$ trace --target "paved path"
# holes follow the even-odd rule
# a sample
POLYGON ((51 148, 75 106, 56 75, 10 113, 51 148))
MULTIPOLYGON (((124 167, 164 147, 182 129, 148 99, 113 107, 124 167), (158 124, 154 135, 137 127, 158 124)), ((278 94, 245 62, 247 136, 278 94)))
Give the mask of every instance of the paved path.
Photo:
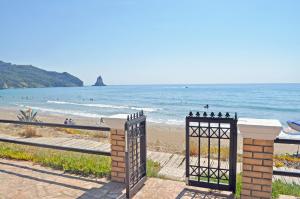
POLYGON ((135 196, 134 198, 137 199, 230 199, 234 198, 232 194, 228 192, 224 192, 216 191, 213 192, 207 189, 202 188, 190 187, 186 186, 185 183, 176 181, 158 179, 154 178, 149 178, 146 182, 144 186, 135 196))
MULTIPOLYGON (((125 188, 122 184, 110 182, 105 179, 95 179, 79 177, 36 165, 29 162, 0 159, 0 180, 1 184, 0 189, 0 199, 49 199, 53 198, 60 199, 69 199, 73 198, 84 199, 92 199, 101 198, 105 199, 116 198, 122 199, 125 198, 125 188)), ((213 193, 205 189, 186 187, 184 183, 182 182, 150 178, 134 198, 135 199, 165 199, 206 198, 233 198, 229 193, 213 193)))
MULTIPOLYGON (((1 184, 0 189, 0 199, 84 199, 125 199, 125 188, 123 184, 111 182, 106 179, 99 179, 89 178, 63 173, 63 172, 35 165, 30 162, 10 160, 0 159, 0 180, 1 184)), ((149 178, 141 190, 132 199, 193 199, 197 198, 202 199, 221 199, 234 198, 229 192, 213 192, 207 189, 192 187, 187 187, 184 182, 165 180, 153 178, 149 178)), ((296 199, 295 197, 281 196, 281 199, 296 199)))
POLYGON ((34 165, 30 162, 8 160, 0 159, 0 180, 1 184, 0 189, 0 199, 45 199, 58 198, 65 199, 78 198, 83 199, 108 198, 122 198, 125 192, 124 187, 122 184, 110 182, 105 179, 92 179, 79 177, 74 175, 66 174, 61 171, 54 170, 36 165, 34 165))

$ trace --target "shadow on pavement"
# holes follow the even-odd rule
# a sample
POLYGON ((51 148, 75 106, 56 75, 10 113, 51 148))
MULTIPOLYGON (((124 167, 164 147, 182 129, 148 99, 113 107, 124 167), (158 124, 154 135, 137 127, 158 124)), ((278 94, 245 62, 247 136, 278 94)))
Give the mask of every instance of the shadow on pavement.
POLYGON ((186 188, 184 189, 183 189, 181 193, 175 198, 178 199, 232 199, 234 198, 233 194, 224 194, 216 192, 210 191, 205 191, 195 190, 186 188))
POLYGON ((85 193, 76 199, 97 199, 101 198, 110 199, 126 199, 126 194, 124 190, 125 188, 124 184, 113 182, 108 182, 101 187, 99 188, 93 188, 89 190, 85 191, 85 193))

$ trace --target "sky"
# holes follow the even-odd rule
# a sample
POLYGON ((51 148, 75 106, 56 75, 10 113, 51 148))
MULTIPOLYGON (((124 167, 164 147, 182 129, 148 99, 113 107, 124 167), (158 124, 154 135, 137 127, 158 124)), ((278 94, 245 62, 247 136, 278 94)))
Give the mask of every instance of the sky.
POLYGON ((30 64, 48 70, 62 72, 66 71, 82 79, 86 85, 94 84, 98 75, 102 75, 105 83, 114 85, 133 84, 199 84, 222 83, 300 83, 300 0, 242 0, 233 1, 215 0, 209 1, 193 0, 151 0, 147 1, 137 0, 0 0, 0 60, 17 64, 30 64))

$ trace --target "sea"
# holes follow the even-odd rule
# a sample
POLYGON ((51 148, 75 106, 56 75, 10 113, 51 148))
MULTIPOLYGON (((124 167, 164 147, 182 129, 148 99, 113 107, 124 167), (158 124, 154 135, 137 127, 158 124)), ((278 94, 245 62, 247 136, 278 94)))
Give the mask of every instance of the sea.
POLYGON ((238 117, 264 118, 271 119, 279 119, 284 126, 287 120, 300 120, 300 84, 232 84, 206 85, 128 85, 116 86, 94 87, 90 86, 84 87, 29 88, 23 89, 8 89, 0 90, 0 107, 13 107, 21 109, 30 108, 40 112, 99 118, 100 117, 110 117, 123 118, 132 113, 143 110, 149 122, 162 123, 176 125, 183 125, 186 117, 190 111, 223 112, 237 113, 238 117), (209 109, 204 107, 209 104, 209 109))

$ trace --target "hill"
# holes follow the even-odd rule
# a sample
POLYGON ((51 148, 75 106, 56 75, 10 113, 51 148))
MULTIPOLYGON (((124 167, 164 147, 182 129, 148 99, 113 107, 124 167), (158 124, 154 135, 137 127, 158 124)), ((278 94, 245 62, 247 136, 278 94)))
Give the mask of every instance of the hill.
POLYGON ((78 78, 66 72, 60 73, 56 72, 48 71, 35 67, 31 65, 17 65, 0 61, 0 88, 29 88, 52 87, 70 87, 83 86, 83 82, 78 78))

